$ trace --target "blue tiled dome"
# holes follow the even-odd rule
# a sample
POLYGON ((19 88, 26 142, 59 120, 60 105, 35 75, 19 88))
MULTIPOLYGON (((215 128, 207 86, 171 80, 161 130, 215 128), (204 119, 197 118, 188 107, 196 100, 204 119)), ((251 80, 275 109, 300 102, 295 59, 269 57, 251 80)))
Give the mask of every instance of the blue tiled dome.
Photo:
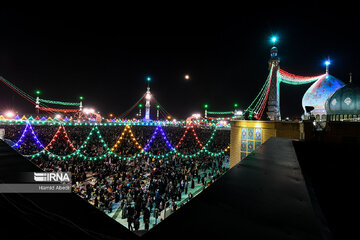
POLYGON ((313 106, 314 108, 313 112, 316 113, 322 114, 326 114, 325 108, 325 104, 327 100, 332 94, 345 85, 342 81, 328 74, 323 77, 311 85, 304 95, 302 101, 302 105, 305 112, 305 106, 313 106))

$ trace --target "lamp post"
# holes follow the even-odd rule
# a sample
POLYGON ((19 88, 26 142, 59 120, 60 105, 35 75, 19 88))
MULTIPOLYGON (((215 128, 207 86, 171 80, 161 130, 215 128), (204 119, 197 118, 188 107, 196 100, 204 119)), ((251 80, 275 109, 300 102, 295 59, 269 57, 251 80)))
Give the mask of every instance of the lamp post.
POLYGON ((81 112, 83 108, 82 101, 84 99, 83 96, 81 96, 79 97, 80 101, 79 108, 81 112))
POLYGON ((157 105, 157 120, 159 120, 159 113, 160 105, 157 105))
POLYGON ((205 111, 204 112, 204 117, 207 118, 207 114, 208 104, 205 104, 204 107, 205 111))
POLYGON ((143 106, 144 105, 140 104, 137 106, 139 107, 139 111, 138 116, 139 114, 139 119, 141 119, 141 110, 143 106))
POLYGON ((36 90, 35 93, 37 97, 36 98, 36 104, 35 109, 36 107, 36 113, 39 114, 39 108, 40 100, 39 95, 40 97, 41 91, 40 90, 36 90))
POLYGON ((327 58, 329 59, 325 61, 326 70, 326 74, 330 73, 329 72, 329 65, 331 64, 330 59, 330 57, 327 58))

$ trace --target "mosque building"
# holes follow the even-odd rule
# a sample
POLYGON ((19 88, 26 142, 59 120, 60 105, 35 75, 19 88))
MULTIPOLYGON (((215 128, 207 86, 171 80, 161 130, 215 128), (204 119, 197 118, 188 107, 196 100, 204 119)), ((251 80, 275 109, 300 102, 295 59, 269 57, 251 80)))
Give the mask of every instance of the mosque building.
POLYGON ((327 113, 327 121, 360 121, 360 86, 352 82, 352 77, 350 73, 350 79, 349 83, 335 91, 327 100, 325 104, 325 108, 327 113))

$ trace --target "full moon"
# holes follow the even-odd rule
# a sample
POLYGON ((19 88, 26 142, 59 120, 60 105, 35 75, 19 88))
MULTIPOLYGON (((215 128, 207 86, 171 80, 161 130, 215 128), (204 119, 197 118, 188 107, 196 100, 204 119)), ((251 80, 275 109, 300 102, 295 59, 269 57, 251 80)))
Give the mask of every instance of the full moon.
POLYGON ((190 76, 189 75, 185 75, 185 80, 189 80, 190 78, 190 76))

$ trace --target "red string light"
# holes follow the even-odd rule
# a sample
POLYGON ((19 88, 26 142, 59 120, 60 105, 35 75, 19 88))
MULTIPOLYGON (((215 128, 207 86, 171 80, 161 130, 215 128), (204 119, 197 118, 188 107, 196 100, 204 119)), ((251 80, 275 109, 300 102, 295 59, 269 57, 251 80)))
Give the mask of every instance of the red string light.
POLYGON ((62 133, 63 134, 66 141, 69 145, 71 147, 72 151, 76 151, 75 147, 74 147, 69 138, 66 131, 64 126, 60 125, 52 140, 50 142, 45 148, 45 150, 49 150, 47 149, 54 144, 57 140, 60 133, 62 133))
POLYGON ((194 129, 194 126, 192 125, 190 126, 188 126, 185 131, 183 135, 180 140, 176 146, 177 149, 180 145, 181 145, 187 134, 189 129, 191 128, 192 133, 193 131, 193 136, 194 136, 196 141, 201 148, 202 146, 202 144, 199 139, 194 129))
POLYGON ((56 112, 60 112, 69 113, 81 111, 78 109, 61 109, 51 108, 39 107, 39 110, 48 111, 56 112))

